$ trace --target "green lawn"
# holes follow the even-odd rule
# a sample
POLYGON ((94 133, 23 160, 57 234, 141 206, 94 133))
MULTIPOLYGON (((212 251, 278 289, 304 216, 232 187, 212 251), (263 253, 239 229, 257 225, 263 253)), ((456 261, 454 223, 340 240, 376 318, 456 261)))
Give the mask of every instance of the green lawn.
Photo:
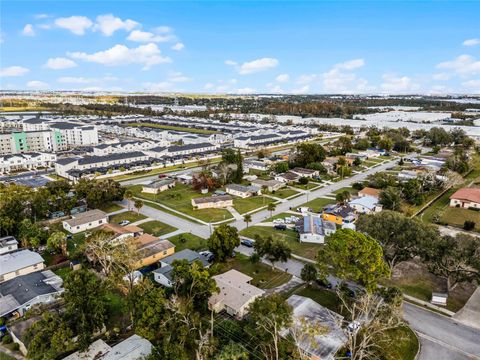
POLYGON ((155 221, 151 221, 140 224, 139 227, 143 229, 146 233, 159 237, 177 230, 177 228, 161 222, 159 221, 153 220, 155 221))
POLYGON ((193 128, 176 126, 166 125, 155 123, 144 122, 136 123, 138 122, 134 122, 132 123, 128 123, 124 124, 124 126, 129 127, 146 127, 162 129, 168 130, 179 131, 194 133, 201 134, 211 134, 216 133, 216 131, 210 130, 193 128))
POLYGON ((254 196, 246 198, 235 197, 233 201, 234 207, 240 214, 243 214, 268 205, 270 203, 274 202, 276 201, 268 197, 260 196, 254 196))
POLYGON ((358 190, 355 189, 351 187, 345 187, 340 189, 339 189, 333 192, 333 194, 338 194, 342 192, 347 191, 353 196, 359 195, 358 194, 358 190))
POLYGON ((189 186, 177 183, 174 188, 155 195, 151 194, 141 193, 142 185, 135 185, 128 188, 133 192, 135 196, 156 202, 164 205, 188 215, 195 217, 206 222, 216 222, 231 218, 232 216, 226 209, 210 209, 194 210, 190 199, 211 196, 211 194, 201 194, 193 189, 189 186))
POLYGON ((442 223, 461 228, 463 228, 464 222, 467 220, 474 221, 476 225, 475 226, 475 231, 480 231, 480 211, 471 210, 463 208, 456 208, 448 207, 444 209, 440 218, 440 223, 442 223))
POLYGON ((300 207, 307 207, 311 208, 314 212, 321 212, 322 209, 327 205, 336 203, 335 199, 321 198, 316 198, 312 200, 299 206, 300 207))
POLYGON ((0 351, 0 360, 15 360, 15 358, 0 351))
POLYGON ((129 316, 127 309, 126 299, 118 292, 113 290, 109 290, 106 297, 108 302, 107 305, 108 320, 108 324, 110 328, 117 327, 123 327, 128 320, 129 316))
POLYGON ((72 272, 72 269, 68 266, 66 267, 65 267, 55 270, 54 273, 59 276, 65 281, 66 277, 72 272))
POLYGON ((114 223, 118 223, 124 220, 128 220, 132 223, 141 220, 146 219, 147 217, 141 214, 137 214, 137 212, 133 211, 127 211, 112 216, 109 218, 109 222, 114 223))
POLYGON ((122 209, 124 209, 119 205, 111 202, 97 208, 107 213, 109 213, 121 210, 122 209))
POLYGON ((287 217, 294 216, 300 217, 300 215, 298 215, 287 213, 282 213, 275 215, 261 222, 271 222, 276 219, 282 218, 283 219, 287 217))
POLYGON ((318 303, 323 306, 337 313, 341 313, 341 301, 335 292, 320 288, 317 287, 313 285, 311 286, 305 286, 295 293, 298 295, 303 296, 310 298, 318 303))
POLYGON ((378 352, 381 359, 390 360, 395 360, 399 359, 408 360, 414 360, 418 351, 419 347, 418 339, 412 330, 406 326, 402 326, 395 329, 385 332, 379 341, 379 347, 378 352))
POLYGON ((216 264, 219 273, 225 272, 231 269, 235 269, 253 278, 251 281, 252 285, 265 289, 274 288, 288 282, 292 276, 286 272, 274 269, 267 265, 262 263, 253 264, 246 255, 237 253, 235 258, 228 259, 225 263, 216 264))
POLYGON ((193 234, 187 233, 183 233, 167 239, 172 242, 175 246, 175 252, 177 252, 187 248, 196 251, 204 249, 207 247, 206 240, 200 237, 193 234))
POLYGON ((273 193, 271 193, 272 196, 280 198, 286 198, 290 197, 294 195, 300 195, 300 193, 292 189, 287 188, 283 188, 283 189, 278 190, 273 193))
POLYGON ((298 188, 304 190, 310 190, 312 189, 320 186, 320 184, 318 183, 309 182, 308 184, 304 185, 298 184, 300 183, 294 183, 296 184, 292 185, 293 187, 298 188))
POLYGON ((271 236, 274 238, 281 239, 287 242, 291 249, 294 254, 310 259, 314 260, 321 246, 322 245, 317 244, 305 243, 300 243, 298 240, 298 235, 296 231, 288 229, 286 230, 276 230, 272 227, 268 226, 252 226, 241 231, 240 235, 254 239, 256 234, 261 237, 266 237, 271 236))

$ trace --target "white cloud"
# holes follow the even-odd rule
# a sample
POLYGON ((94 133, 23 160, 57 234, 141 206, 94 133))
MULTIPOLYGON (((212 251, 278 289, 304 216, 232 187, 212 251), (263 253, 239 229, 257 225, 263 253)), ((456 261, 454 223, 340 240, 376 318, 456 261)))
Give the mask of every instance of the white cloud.
POLYGON ((372 89, 368 85, 367 80, 358 77, 353 71, 362 67, 366 64, 363 59, 354 59, 344 62, 335 64, 329 71, 322 74, 324 91, 335 93, 357 93, 364 92, 372 89))
POLYGON ((178 51, 184 50, 185 46, 183 43, 179 42, 178 42, 170 48, 173 50, 178 51))
POLYGON ((48 60, 44 66, 44 67, 55 70, 66 69, 76 67, 77 65, 73 60, 65 58, 59 57, 55 58, 52 58, 48 59, 48 60))
POLYGON ((432 76, 432 77, 434 80, 443 81, 449 80, 451 76, 447 73, 437 73, 432 76))
POLYGON ((204 85, 204 89, 209 90, 213 88, 214 88, 215 85, 212 83, 207 83, 204 85))
POLYGON ((167 42, 172 40, 174 36, 170 35, 154 34, 155 33, 138 30, 133 30, 126 39, 128 40, 136 42, 167 42))
POLYGON ((467 80, 469 81, 462 82, 462 86, 469 88, 473 88, 480 89, 480 79, 473 79, 471 80, 467 80))
POLYGON ((34 18, 37 19, 45 19, 51 17, 50 15, 46 14, 38 14, 34 15, 34 18))
POLYGON ((171 73, 168 78, 168 81, 173 82, 177 82, 175 83, 182 82, 188 82, 193 80, 180 72, 173 72, 175 73, 171 73))
POLYGON ((142 84, 145 90, 147 91, 154 92, 158 92, 173 91, 173 84, 167 81, 162 81, 164 82, 159 82, 155 83, 151 82, 147 82, 142 84))
POLYGON ((443 62, 438 64, 436 68, 451 70, 460 75, 464 75, 465 76, 470 75, 474 75, 480 73, 480 62, 473 57, 469 55, 461 55, 456 58, 450 61, 443 62))
POLYGON ((109 49, 90 54, 79 52, 68 53, 69 56, 75 59, 85 60, 83 61, 98 63, 107 66, 116 66, 132 64, 142 64, 144 71, 154 65, 171 62, 170 58, 162 55, 160 50, 157 45, 153 43, 150 43, 145 45, 141 45, 136 48, 128 48, 127 46, 118 44, 109 49))
POLYGON ((93 22, 88 18, 84 16, 69 16, 71 17, 59 18, 55 19, 54 23, 58 27, 66 29, 70 31, 76 35, 84 35, 86 30, 93 26, 93 22))
POLYGON ((285 92, 281 87, 280 85, 273 83, 269 83, 265 85, 267 86, 266 87, 270 93, 283 93, 285 92))
POLYGON ((294 94, 305 94, 309 92, 310 88, 310 86, 308 85, 303 85, 305 86, 295 89, 293 89, 292 92, 294 94))
POLYGON ((238 70, 239 74, 246 75, 264 71, 277 67, 279 63, 278 59, 272 58, 262 58, 251 61, 243 63, 238 70))
POLYGON ((36 80, 31 80, 33 81, 28 81, 26 85, 28 88, 35 89, 45 89, 49 87, 49 84, 45 82, 36 80))
POLYGON ((61 77, 57 79, 57 82, 62 83, 63 83, 84 84, 97 82, 99 80, 97 79, 92 78, 76 77, 61 77))
POLYGON ((397 76, 393 74, 385 74, 382 76, 383 82, 380 87, 385 91, 389 93, 405 93, 418 90, 419 86, 413 82, 411 78, 406 76, 397 76))
POLYGON ((334 68, 341 70, 352 70, 360 68, 364 66, 365 64, 364 60, 362 59, 354 59, 342 63, 338 63, 334 65, 334 68))
POLYGON ((281 74, 277 76, 275 80, 280 83, 284 83, 289 81, 290 80, 290 76, 287 74, 281 74))
POLYGON ((226 65, 231 66, 236 66, 238 63, 232 60, 226 60, 225 63, 226 65))
POLYGON ((238 94, 251 94, 256 92, 256 89, 247 87, 243 87, 245 88, 240 88, 235 91, 238 94))
POLYGON ((103 15, 99 15, 96 19, 96 23, 94 27, 94 31, 100 31, 103 35, 107 36, 111 36, 115 32, 119 30, 131 31, 131 30, 140 25, 139 23, 130 19, 123 20, 117 17, 112 14, 107 14, 103 15))
POLYGON ((296 82, 301 85, 310 83, 316 80, 318 76, 319 75, 313 74, 302 74, 304 75, 300 75, 297 79, 296 82))
POLYGON ((480 45, 480 39, 476 38, 471 38, 473 39, 469 39, 465 40, 462 44, 465 46, 473 46, 480 45))
POLYGON ((29 72, 29 69, 24 67, 18 66, 11 66, 4 68, 0 69, 0 77, 14 77, 21 76, 29 72))
POLYGON ((35 36, 35 32, 32 24, 26 24, 22 31, 22 34, 26 36, 35 36))

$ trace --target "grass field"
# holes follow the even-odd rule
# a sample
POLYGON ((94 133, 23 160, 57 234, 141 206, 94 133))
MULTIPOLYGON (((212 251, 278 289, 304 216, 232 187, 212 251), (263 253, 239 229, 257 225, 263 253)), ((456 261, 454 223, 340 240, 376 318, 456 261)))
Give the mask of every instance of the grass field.
POLYGON ((385 332, 379 340, 379 347, 378 351, 381 359, 390 360, 395 360, 399 359, 408 360, 414 360, 418 351, 419 347, 418 339, 412 330, 406 326, 400 326, 398 328, 385 332))
POLYGON ((334 204, 337 202, 333 199, 323 198, 315 198, 317 199, 310 200, 310 201, 299 206, 300 207, 307 207, 311 208, 314 212, 321 212, 322 208, 330 204, 334 204))
POLYGON ((248 228, 241 231, 240 235, 254 239, 256 234, 261 237, 266 237, 271 236, 276 239, 281 239, 287 242, 291 249, 294 254, 310 259, 314 260, 316 256, 321 245, 317 244, 305 243, 300 243, 298 240, 298 234, 293 230, 288 229, 286 230, 276 230, 272 227, 260 226, 253 226, 248 228))
POLYGON ((193 250, 197 251, 199 250, 206 249, 207 245, 206 244, 206 240, 193 234, 187 233, 183 233, 167 239, 172 242, 175 246, 175 252, 177 252, 187 248, 193 250))
POLYGON ((327 290, 312 286, 305 286, 295 293, 298 295, 307 297, 315 301, 321 305, 337 313, 341 313, 341 302, 336 293, 332 291, 327 290))
POLYGON ((440 217, 440 223, 444 223, 456 227, 463 228, 464 222, 468 220, 475 222, 475 231, 480 231, 480 211, 471 210, 463 208, 455 208, 447 207, 442 211, 442 215, 440 217))
POLYGON ((242 198, 238 197, 234 197, 233 203, 234 205, 233 207, 241 214, 243 214, 268 205, 270 203, 274 202, 276 201, 268 197, 258 196, 252 196, 254 197, 242 198))
POLYGON ((272 196, 280 198, 286 198, 290 197, 294 195, 300 195, 300 193, 292 189, 287 188, 283 188, 283 189, 278 190, 271 194, 272 196))
POLYGON ((359 195, 358 194, 358 190, 355 189, 351 187, 346 187, 339 189, 333 192, 333 194, 337 194, 341 193, 345 191, 347 191, 353 196, 359 195))
POLYGON ((110 216, 109 221, 109 222, 114 223, 118 223, 124 220, 128 220, 132 223, 146 218, 147 217, 141 214, 138 214, 134 211, 127 211, 114 215, 110 216))
POLYGON ((208 195, 203 195, 195 191, 191 187, 181 184, 177 184, 174 188, 163 192, 158 195, 142 193, 142 185, 136 185, 129 187, 135 196, 156 202, 164 205, 183 213, 207 222, 216 222, 231 218, 233 216, 227 210, 221 209, 210 209, 194 210, 191 203, 191 199, 201 197, 210 196, 208 195))
POLYGON ((299 184, 297 183, 291 186, 298 188, 304 190, 310 190, 316 188, 320 186, 320 184, 318 183, 309 182, 308 184, 304 185, 299 184))
POLYGON ((151 221, 140 224, 139 227, 143 229, 145 232, 158 237, 172 232, 178 229, 174 227, 159 221, 153 220, 155 221, 151 221))
POLYGON ((276 219, 282 218, 283 220, 286 217, 295 216, 300 217, 300 215, 298 215, 287 213, 281 213, 279 214, 278 214, 266 219, 263 221, 261 222, 271 222, 276 219))
POLYGON ((216 133, 216 131, 203 129, 200 129, 185 127, 166 125, 154 123, 142 122, 138 123, 134 122, 133 123, 129 123, 125 124, 125 126, 130 127, 146 127, 162 129, 167 130, 180 131, 193 133, 200 134, 211 134, 216 133))
POLYGON ((108 203, 98 207, 98 209, 99 209, 107 213, 109 213, 121 210, 122 208, 123 207, 119 205, 111 202, 109 203, 108 203))
POLYGON ((271 268, 270 266, 260 263, 253 264, 246 255, 237 253, 235 258, 228 259, 225 263, 217 264, 219 273, 222 273, 231 269, 234 269, 252 277, 251 284, 260 288, 267 289, 274 288, 288 282, 292 276, 286 272, 271 268))

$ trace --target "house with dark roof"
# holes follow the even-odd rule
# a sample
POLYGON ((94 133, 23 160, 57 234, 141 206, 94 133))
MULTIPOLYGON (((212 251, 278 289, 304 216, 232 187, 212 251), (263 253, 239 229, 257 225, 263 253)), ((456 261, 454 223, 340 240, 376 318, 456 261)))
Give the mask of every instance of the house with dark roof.
POLYGON ((310 215, 305 216, 296 223, 296 228, 299 234, 299 241, 301 242, 323 244, 325 241, 325 237, 332 234, 336 232, 336 224, 333 222, 325 220, 318 216, 310 215))
POLYGON ((56 300, 59 295, 65 290, 62 287, 63 282, 61 278, 48 269, 44 271, 39 271, 16 277, 16 278, 0 283, 0 317, 11 315, 13 312, 17 312, 21 316, 32 306, 36 304, 46 303, 50 303, 56 300))
POLYGON ((334 204, 332 205, 327 205, 323 210, 322 217, 324 220, 333 222, 340 225, 349 224, 354 223, 356 219, 355 209, 350 206, 346 204, 334 204))

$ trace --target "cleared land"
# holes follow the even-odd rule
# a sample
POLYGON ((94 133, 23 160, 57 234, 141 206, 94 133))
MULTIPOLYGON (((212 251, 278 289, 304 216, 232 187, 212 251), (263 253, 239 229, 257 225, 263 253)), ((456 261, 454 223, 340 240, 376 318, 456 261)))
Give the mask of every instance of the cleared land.
POLYGON ((109 222, 114 223, 118 223, 124 220, 128 220, 132 223, 141 220, 146 219, 146 216, 137 213, 133 211, 128 211, 126 212, 120 213, 112 216, 109 218, 109 222))
POLYGON ((335 199, 321 198, 316 198, 298 207, 307 207, 311 208, 314 212, 321 212, 322 208, 326 206, 327 205, 336 203, 335 199))
POLYGON ((175 246, 175 251, 178 252, 184 249, 189 249, 197 251, 204 249, 208 246, 206 244, 206 240, 193 234, 187 233, 183 233, 167 239, 172 242, 175 246))
POLYGON ((243 214, 268 205, 270 203, 274 202, 276 201, 268 197, 260 196, 255 196, 246 198, 235 197, 233 201, 234 207, 240 214, 243 214))
POLYGON ((158 237, 172 232, 178 229, 162 222, 158 221, 154 220, 155 221, 151 221, 143 223, 139 225, 137 225, 145 231, 145 232, 158 237))
POLYGON ((109 213, 121 210, 122 208, 123 210, 122 206, 119 205, 114 203, 108 203, 98 207, 98 209, 99 209, 107 213, 109 213))
POLYGON ((177 126, 166 125, 154 123, 143 122, 137 123, 138 122, 134 122, 132 123, 128 123, 123 126, 130 127, 146 127, 162 129, 168 130, 179 131, 194 133, 201 134, 211 134, 216 133, 216 131, 210 130, 193 128, 177 126))
POLYGON ((284 188, 282 189, 281 189, 269 194, 275 197, 282 198, 287 198, 296 195, 300 195, 300 193, 292 189, 284 188))

